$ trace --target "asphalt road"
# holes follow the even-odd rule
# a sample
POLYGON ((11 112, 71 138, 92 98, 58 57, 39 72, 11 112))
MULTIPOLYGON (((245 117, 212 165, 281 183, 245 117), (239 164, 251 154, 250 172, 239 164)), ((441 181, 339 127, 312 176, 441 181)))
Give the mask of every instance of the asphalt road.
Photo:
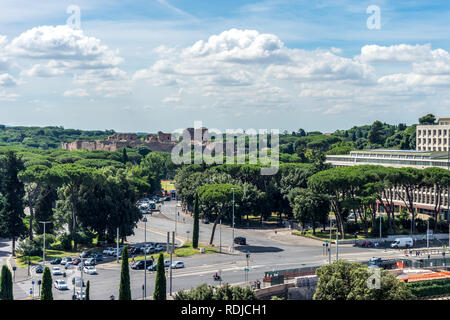
MULTIPOLYGON (((173 259, 185 262, 185 268, 173 270, 172 285, 173 292, 183 289, 189 289, 203 283, 217 285, 212 276, 216 272, 220 273, 224 282, 233 283, 243 283, 246 278, 245 270, 248 261, 248 281, 262 280, 265 271, 322 265, 328 263, 328 256, 324 256, 321 242, 307 238, 290 236, 286 229, 281 229, 276 233, 272 230, 235 229, 234 236, 246 236, 248 245, 236 245, 234 255, 228 250, 232 244, 232 228, 223 225, 221 229, 217 227, 214 242, 215 247, 219 250, 220 238, 222 239, 222 253, 199 254, 192 256, 173 259), (245 252, 250 251, 250 258, 247 262, 245 252)), ((167 231, 175 231, 175 217, 177 217, 176 228, 177 232, 176 243, 178 245, 187 240, 191 241, 192 219, 182 213, 174 200, 166 203, 162 206, 162 213, 156 213, 147 216, 147 242, 167 242, 167 231), (176 214, 180 210, 180 217, 176 214)), ((108 299, 113 294, 117 300, 120 280, 120 265, 114 261, 97 264, 98 275, 83 275, 85 281, 90 280, 91 286, 91 299, 108 299)), ((355 261, 368 261, 372 256, 383 257, 391 257, 399 254, 399 250, 389 250, 358 248, 348 245, 340 245, 339 250, 339 258, 355 261)), ((144 270, 130 270, 132 299, 143 298, 144 270)), ((37 281, 42 275, 33 273, 32 279, 16 283, 15 292, 15 299, 29 299, 29 291, 32 286, 31 281, 35 281, 34 292, 38 293, 37 281)), ((70 279, 75 275, 80 276, 80 272, 76 270, 69 270, 65 279, 69 284, 69 290, 65 291, 53 290, 54 298, 67 300, 71 298, 74 289, 70 279)), ((130 243, 144 243, 145 232, 144 223, 140 222, 135 231, 135 235, 128 238, 130 243)), ((200 243, 208 243, 211 235, 212 224, 200 224, 200 232, 199 239, 200 243)), ((147 272, 147 296, 153 295, 155 276, 155 272, 147 272)), ((332 250, 332 261, 336 258, 335 246, 332 250)), ((170 289, 169 278, 166 289, 170 289)), ((63 278, 57 275, 53 280, 63 278)))

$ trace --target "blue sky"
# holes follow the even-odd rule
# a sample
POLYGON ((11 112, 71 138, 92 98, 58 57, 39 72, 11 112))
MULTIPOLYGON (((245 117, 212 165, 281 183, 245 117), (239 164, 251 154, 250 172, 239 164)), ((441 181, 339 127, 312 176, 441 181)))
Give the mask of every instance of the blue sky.
POLYGON ((415 123, 418 117, 430 112, 449 117, 450 54, 450 4, 446 1, 351 1, 347 0, 249 1, 176 0, 124 1, 16 1, 0 1, 0 123, 11 125, 61 125, 68 128, 93 129, 114 129, 118 131, 170 131, 191 126, 199 119, 207 127, 222 129, 231 128, 261 128, 321 130, 325 132, 371 123, 376 119, 392 123, 415 123), (369 31, 366 22, 370 15, 365 10, 372 5, 379 6, 381 15, 381 29, 369 31), (66 26, 68 5, 77 5, 81 13, 81 29, 66 26))

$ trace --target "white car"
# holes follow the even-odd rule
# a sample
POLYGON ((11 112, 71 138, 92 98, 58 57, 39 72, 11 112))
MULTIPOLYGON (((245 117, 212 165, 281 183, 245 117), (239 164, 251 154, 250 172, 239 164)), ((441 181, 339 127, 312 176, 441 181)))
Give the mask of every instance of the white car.
POLYGON ((172 263, 171 268, 173 269, 184 268, 184 263, 180 261, 174 261, 176 262, 172 263))
POLYGON ((85 266, 83 269, 84 272, 91 275, 96 274, 98 274, 96 269, 92 266, 85 266))
POLYGON ((170 260, 165 260, 164 263, 164 267, 168 267, 172 264, 170 264, 170 260))
POLYGON ((69 289, 66 282, 63 280, 56 280, 55 282, 54 280, 54 285, 56 289, 61 290, 69 290, 69 289))
POLYGON ((52 274, 55 275, 61 275, 64 273, 62 273, 60 268, 58 267, 53 267, 52 270, 52 274))
POLYGON ((86 300, 86 295, 85 291, 83 291, 82 295, 80 291, 77 291, 76 294, 76 299, 79 300, 86 300))
POLYGON ((105 255, 108 255, 109 253, 113 248, 111 247, 107 247, 109 248, 104 249, 102 253, 105 255))

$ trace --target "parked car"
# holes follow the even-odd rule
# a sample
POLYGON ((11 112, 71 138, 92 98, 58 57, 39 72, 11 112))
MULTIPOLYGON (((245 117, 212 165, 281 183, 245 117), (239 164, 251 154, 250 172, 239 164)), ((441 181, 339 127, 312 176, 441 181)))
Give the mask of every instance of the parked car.
POLYGON ((87 266, 92 266, 96 265, 96 263, 95 258, 88 258, 88 259, 84 261, 84 265, 87 266))
POLYGON ((67 263, 72 263, 72 258, 70 257, 66 257, 64 258, 63 258, 60 264, 63 265, 65 265, 67 263))
POLYGON ((78 265, 81 261, 81 259, 80 258, 76 258, 72 260, 72 264, 74 265, 78 265))
POLYGON ((101 261, 103 261, 103 255, 101 254, 96 254, 95 253, 94 258, 96 262, 101 261))
POLYGON ((52 270, 52 274, 56 276, 57 275, 62 275, 63 273, 61 271, 60 267, 53 267, 52 270))
POLYGON ((164 247, 161 245, 157 245, 154 249, 155 253, 158 253, 164 251, 164 247))
POLYGON ((105 255, 109 255, 109 252, 114 249, 111 247, 107 247, 109 248, 105 248, 102 253, 105 255))
POLYGON ((402 238, 396 238, 392 244, 391 245, 392 248, 405 248, 412 247, 413 245, 413 239, 410 237, 406 237, 402 238))
POLYGON ((69 289, 66 282, 63 280, 55 280, 54 283, 55 288, 59 290, 67 290, 69 289))
POLYGON ((397 264, 395 259, 386 259, 384 260, 381 258, 372 257, 369 262, 369 266, 372 267, 377 267, 385 269, 395 269, 397 264))
POLYGON ((62 260, 63 259, 58 257, 54 259, 49 262, 53 265, 58 264, 60 264, 62 260))
POLYGON ((139 247, 133 247, 130 251, 129 253, 133 255, 139 254, 141 252, 141 248, 139 247))
POLYGON ((37 265, 35 268, 35 272, 38 273, 43 273, 44 267, 41 265, 37 265))
POLYGON ((83 251, 80 255, 81 258, 87 258, 93 253, 90 251, 83 251))
POLYGON ((244 237, 236 237, 234 240, 234 242, 235 244, 246 245, 246 238, 244 237))
POLYGON ((157 264, 152 264, 146 268, 148 269, 146 270, 151 271, 156 271, 157 267, 157 264))
POLYGON ((170 264, 170 260, 165 260, 164 263, 164 267, 168 267, 172 264, 170 264))
POLYGON ((80 291, 76 291, 76 296, 75 294, 76 300, 86 300, 86 294, 84 290, 82 294, 80 291))
POLYGON ((144 269, 146 262, 147 267, 153 263, 152 260, 139 260, 141 261, 137 261, 130 267, 134 270, 140 270, 144 269))
POLYGON ((92 266, 86 266, 83 268, 83 272, 84 272, 91 275, 98 274, 97 270, 92 266))
POLYGON ((181 261, 176 261, 172 263, 171 268, 173 269, 184 268, 185 266, 183 262, 181 261))
POLYGON ((144 253, 149 254, 155 253, 155 248, 153 246, 149 246, 144 248, 144 253))

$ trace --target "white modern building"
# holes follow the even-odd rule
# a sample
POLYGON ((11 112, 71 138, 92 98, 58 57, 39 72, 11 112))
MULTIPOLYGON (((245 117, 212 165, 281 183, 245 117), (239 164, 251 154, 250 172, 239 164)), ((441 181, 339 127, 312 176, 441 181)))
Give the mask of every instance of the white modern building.
MULTIPOLYGON (((400 168, 403 167, 411 167, 420 169, 424 169, 430 167, 438 167, 450 170, 450 149, 449 145, 450 141, 450 118, 439 118, 437 125, 418 125, 416 129, 416 150, 390 150, 386 149, 364 150, 359 150, 351 151, 349 155, 327 155, 326 162, 336 167, 359 165, 377 165, 400 168)), ((436 198, 435 195, 435 188, 423 188, 416 192, 414 198, 414 203, 416 208, 419 213, 429 214, 434 210, 436 198)), ((404 191, 400 189, 391 190, 396 213, 406 206, 400 197, 404 191)), ((447 189, 442 195, 441 212, 443 218, 449 208, 447 189)), ((383 208, 379 205, 378 210, 384 212, 383 208)))

